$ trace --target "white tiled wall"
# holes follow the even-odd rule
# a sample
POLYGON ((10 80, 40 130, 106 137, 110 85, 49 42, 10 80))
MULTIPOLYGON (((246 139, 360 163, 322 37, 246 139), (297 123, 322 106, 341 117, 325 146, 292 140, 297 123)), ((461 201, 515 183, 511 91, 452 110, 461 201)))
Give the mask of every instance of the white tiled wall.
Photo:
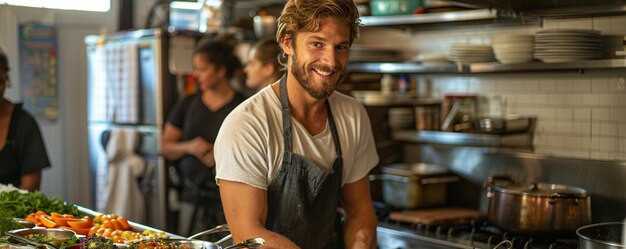
MULTIPOLYGON (((485 74, 467 75, 415 75, 417 83, 422 85, 427 81, 431 81, 433 85, 432 95, 439 96, 449 93, 477 93, 484 96, 500 96, 507 100, 507 114, 532 114, 538 116, 534 145, 536 152, 574 158, 609 160, 626 160, 626 70, 589 70, 582 74, 575 72, 485 74)), ((447 53, 452 44, 457 43, 491 44, 490 35, 497 33, 524 33, 531 34, 543 28, 585 28, 599 30, 605 35, 610 35, 618 38, 608 45, 621 50, 621 41, 626 32, 626 16, 621 16, 544 20, 543 26, 472 28, 449 29, 442 31, 420 31, 410 32, 394 30, 366 31, 362 32, 360 44, 384 44, 388 47, 398 46, 416 53, 423 51, 447 53), (392 32, 394 39, 389 39, 392 32)))

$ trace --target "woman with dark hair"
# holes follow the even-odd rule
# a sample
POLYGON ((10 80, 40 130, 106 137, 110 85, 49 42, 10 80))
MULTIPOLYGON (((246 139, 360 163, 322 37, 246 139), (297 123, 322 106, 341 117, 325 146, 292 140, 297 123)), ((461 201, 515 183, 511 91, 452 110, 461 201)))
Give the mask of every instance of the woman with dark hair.
POLYGON ((14 104, 4 97, 4 92, 8 84, 9 78, 8 73, 10 69, 8 59, 5 53, 0 50, 0 183, 7 184, 11 184, 17 187, 31 191, 38 189, 41 181, 42 169, 50 166, 44 142, 38 125, 35 120, 27 111, 23 110, 21 104, 14 104))
POLYGON ((274 40, 267 39, 259 42, 254 45, 250 51, 248 57, 248 61, 243 71, 246 73, 246 87, 259 90, 270 84, 279 80, 282 75, 281 66, 278 61, 278 56, 280 52, 279 44, 274 40))
POLYGON ((224 118, 246 98, 238 93, 231 87, 230 82, 237 71, 241 69, 241 63, 234 54, 232 44, 222 40, 212 40, 199 45, 193 55, 193 63, 194 67, 193 76, 197 79, 200 91, 193 95, 186 97, 175 106, 169 115, 165 128, 163 142, 163 155, 167 160, 177 161, 179 170, 182 176, 182 203, 178 234, 187 235, 221 224, 225 223, 219 192, 215 179, 215 164, 213 150, 213 144, 224 118))

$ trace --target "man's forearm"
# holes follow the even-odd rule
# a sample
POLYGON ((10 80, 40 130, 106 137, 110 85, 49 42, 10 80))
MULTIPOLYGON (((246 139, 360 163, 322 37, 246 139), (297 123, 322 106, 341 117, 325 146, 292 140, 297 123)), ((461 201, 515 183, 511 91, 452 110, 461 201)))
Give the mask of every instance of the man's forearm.
MULTIPOLYGON (((268 230, 264 228, 256 228, 250 231, 246 231, 246 234, 254 234, 254 237, 259 237, 264 239, 265 241, 263 248, 272 249, 298 249, 300 248, 287 238, 277 233, 268 230)), ((243 236, 239 236, 234 240, 239 242, 247 239, 251 239, 253 237, 245 238, 240 238, 243 236)))
POLYGON ((345 230, 345 240, 346 248, 353 249, 372 249, 376 248, 376 221, 374 213, 373 208, 365 208, 357 214, 351 215, 353 216, 348 215, 345 230))

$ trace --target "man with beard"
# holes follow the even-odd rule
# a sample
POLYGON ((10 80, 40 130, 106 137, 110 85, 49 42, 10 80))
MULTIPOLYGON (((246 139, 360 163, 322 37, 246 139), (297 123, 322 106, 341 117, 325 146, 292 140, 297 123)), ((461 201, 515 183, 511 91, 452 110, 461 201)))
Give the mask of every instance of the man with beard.
POLYGON ((237 107, 224 121, 215 144, 217 176, 225 214, 235 242, 258 236, 266 240, 265 248, 376 248, 375 221, 367 174, 378 162, 369 119, 364 108, 355 100, 334 90, 345 74, 351 44, 358 34, 358 11, 351 0, 288 0, 278 21, 277 39, 282 49, 280 61, 287 69, 283 78, 258 93, 237 107))

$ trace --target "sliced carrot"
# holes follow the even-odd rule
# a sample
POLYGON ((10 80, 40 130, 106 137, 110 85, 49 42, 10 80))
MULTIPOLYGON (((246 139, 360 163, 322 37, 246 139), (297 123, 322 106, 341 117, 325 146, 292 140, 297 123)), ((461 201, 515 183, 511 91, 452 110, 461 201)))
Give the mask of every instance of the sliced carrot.
POLYGON ((117 219, 111 219, 110 222, 115 230, 123 230, 122 226, 121 225, 118 221, 117 219))
POLYGON ((122 217, 118 217, 120 218, 117 218, 117 220, 120 224, 121 225, 123 230, 130 230, 131 228, 131 227, 128 222, 126 218, 122 217))
POLYGON ((50 219, 50 216, 46 215, 41 215, 40 218, 41 222, 44 226, 49 228, 53 228, 58 226, 57 223, 50 219))
POLYGON ((67 218, 62 216, 60 217, 52 217, 51 215, 51 220, 52 220, 58 224, 60 226, 69 226, 68 222, 73 221, 80 221, 80 219, 72 218, 67 218))
POLYGON ((63 215, 55 212, 51 212, 50 215, 50 217, 55 218, 63 218, 63 215))
POLYGON ((41 223, 40 219, 38 217, 34 216, 27 216, 27 217, 23 219, 26 221, 32 222, 38 224, 36 223, 41 223))
POLYGON ((98 229, 98 228, 94 226, 95 227, 91 227, 87 234, 87 236, 91 237, 93 234, 97 234, 96 233, 98 229))
POLYGON ((78 234, 83 235, 88 235, 91 229, 90 227, 85 228, 81 228, 71 227, 69 229, 74 231, 78 234))
POLYGON ((67 222, 70 227, 75 228, 90 228, 92 227, 92 223, 90 220, 82 219, 78 219, 74 221, 69 221, 67 222))
POLYGON ((39 210, 35 212, 35 215, 39 216, 43 215, 47 215, 47 213, 43 211, 39 210))

